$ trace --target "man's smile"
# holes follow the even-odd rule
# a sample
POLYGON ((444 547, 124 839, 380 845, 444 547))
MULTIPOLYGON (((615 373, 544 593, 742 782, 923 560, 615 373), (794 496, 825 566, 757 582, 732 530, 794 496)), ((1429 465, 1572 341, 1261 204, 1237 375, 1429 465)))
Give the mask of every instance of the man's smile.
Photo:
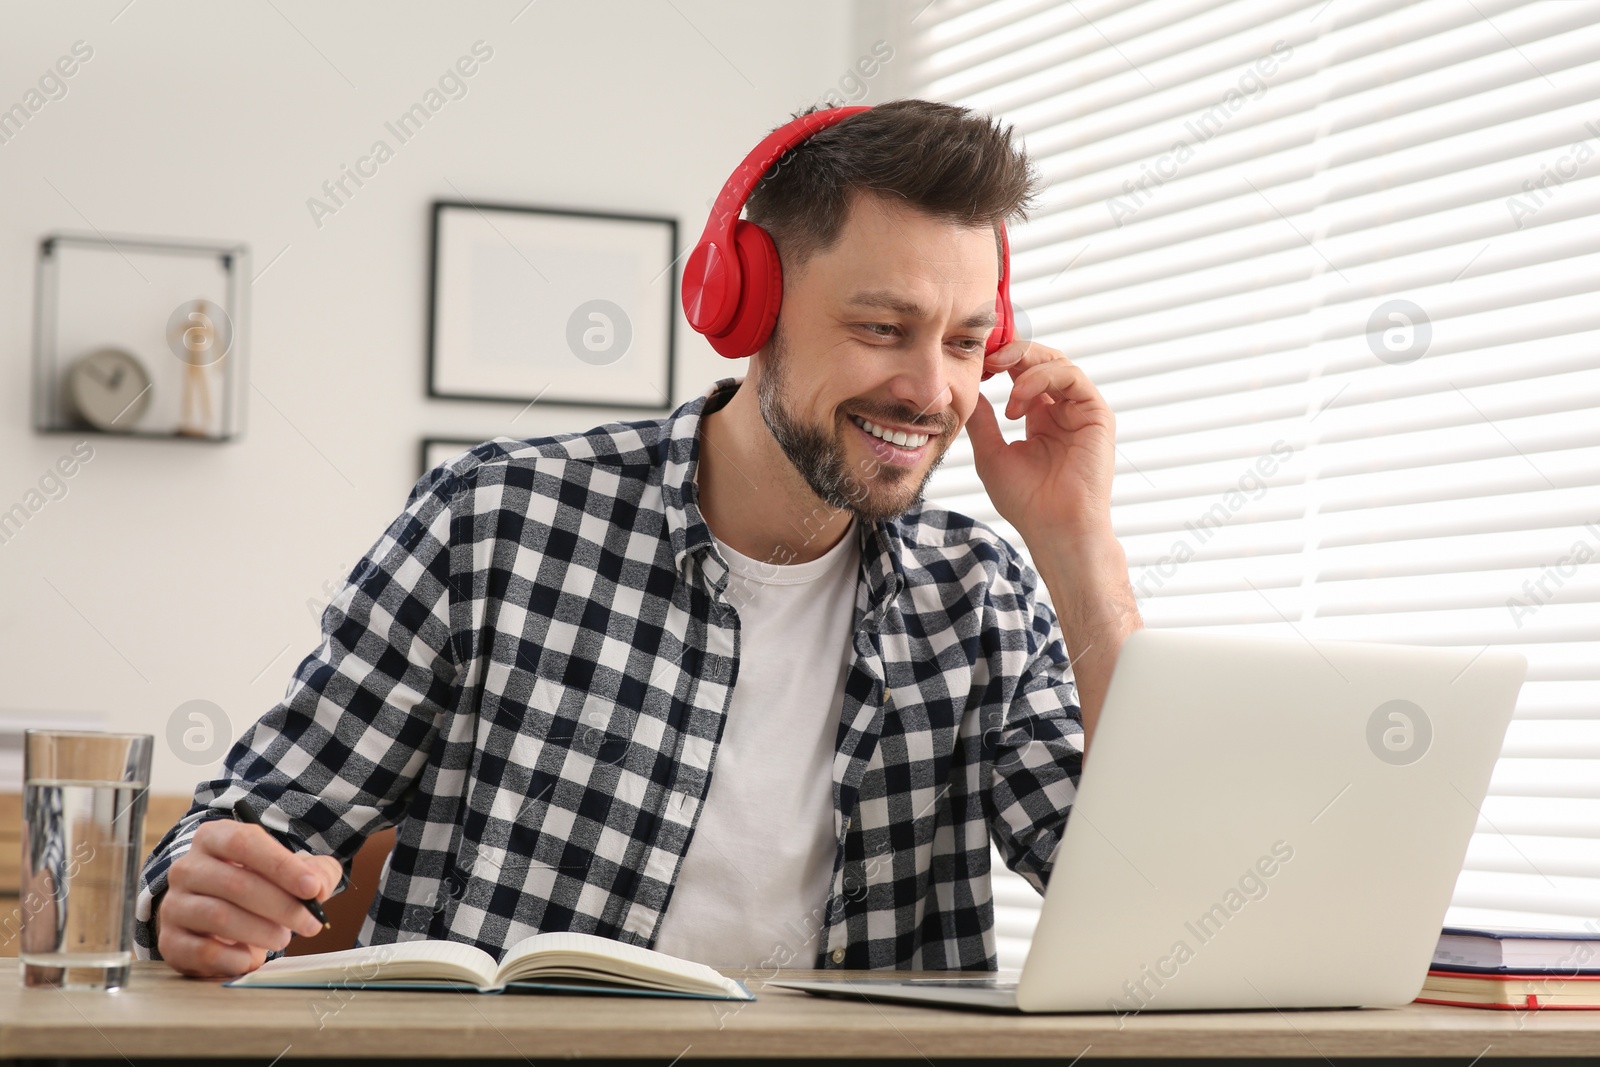
POLYGON ((849 415, 850 420, 873 453, 884 463, 899 467, 911 467, 920 463, 927 451, 933 436, 925 433, 912 435, 902 430, 892 430, 855 415, 849 415))

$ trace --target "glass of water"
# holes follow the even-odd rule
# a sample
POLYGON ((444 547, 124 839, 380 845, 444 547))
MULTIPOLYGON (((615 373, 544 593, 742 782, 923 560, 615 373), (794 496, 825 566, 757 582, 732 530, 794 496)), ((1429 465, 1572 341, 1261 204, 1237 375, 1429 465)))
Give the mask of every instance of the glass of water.
POLYGON ((23 818, 20 895, 21 925, 19 955, 24 985, 113 990, 125 985, 133 955, 132 926, 153 743, 152 735, 77 731, 26 730, 25 739, 23 818))

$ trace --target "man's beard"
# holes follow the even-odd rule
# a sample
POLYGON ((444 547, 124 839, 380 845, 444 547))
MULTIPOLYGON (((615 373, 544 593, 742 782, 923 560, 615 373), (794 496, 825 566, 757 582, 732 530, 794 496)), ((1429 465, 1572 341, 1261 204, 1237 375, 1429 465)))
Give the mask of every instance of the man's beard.
MULTIPOLYGON (((793 415, 785 389, 785 364, 790 355, 779 328, 772 333, 770 351, 761 366, 757 390, 758 404, 762 417, 786 456, 819 499, 829 506, 852 512, 866 524, 897 518, 920 500, 931 476, 944 458, 947 442, 914 488, 911 483, 911 470, 887 465, 874 457, 853 466, 847 459, 843 435, 857 432, 853 422, 846 417, 832 429, 808 425, 793 415)), ((930 428, 932 445, 943 433, 930 428)))

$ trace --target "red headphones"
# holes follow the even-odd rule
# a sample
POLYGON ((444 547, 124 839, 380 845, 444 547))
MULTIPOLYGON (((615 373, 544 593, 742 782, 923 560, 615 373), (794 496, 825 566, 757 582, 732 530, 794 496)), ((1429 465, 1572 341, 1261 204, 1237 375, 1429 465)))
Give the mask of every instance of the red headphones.
MULTIPOLYGON (((702 236, 686 262, 681 285, 683 308, 691 327, 708 338, 713 348, 727 358, 742 358, 757 352, 769 338, 778 314, 782 292, 780 261, 770 235, 762 227, 738 217, 755 185, 784 152, 814 134, 871 107, 858 105, 833 108, 810 113, 773 131, 755 147, 728 179, 714 204, 702 236)), ((998 321, 986 342, 985 353, 991 353, 1013 340, 1015 330, 1009 294, 1009 243, 1003 221, 999 227, 1002 255, 996 307, 998 321)), ((984 369, 984 381, 995 372, 984 369)))

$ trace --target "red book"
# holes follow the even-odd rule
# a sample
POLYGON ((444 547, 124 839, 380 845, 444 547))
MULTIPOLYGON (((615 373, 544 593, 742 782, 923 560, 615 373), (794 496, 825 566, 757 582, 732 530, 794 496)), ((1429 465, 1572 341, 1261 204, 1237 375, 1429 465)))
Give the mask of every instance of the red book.
POLYGON ((1455 970, 1430 969, 1416 1002, 1505 1010, 1600 1009, 1600 974, 1550 973, 1476 973, 1455 970))

